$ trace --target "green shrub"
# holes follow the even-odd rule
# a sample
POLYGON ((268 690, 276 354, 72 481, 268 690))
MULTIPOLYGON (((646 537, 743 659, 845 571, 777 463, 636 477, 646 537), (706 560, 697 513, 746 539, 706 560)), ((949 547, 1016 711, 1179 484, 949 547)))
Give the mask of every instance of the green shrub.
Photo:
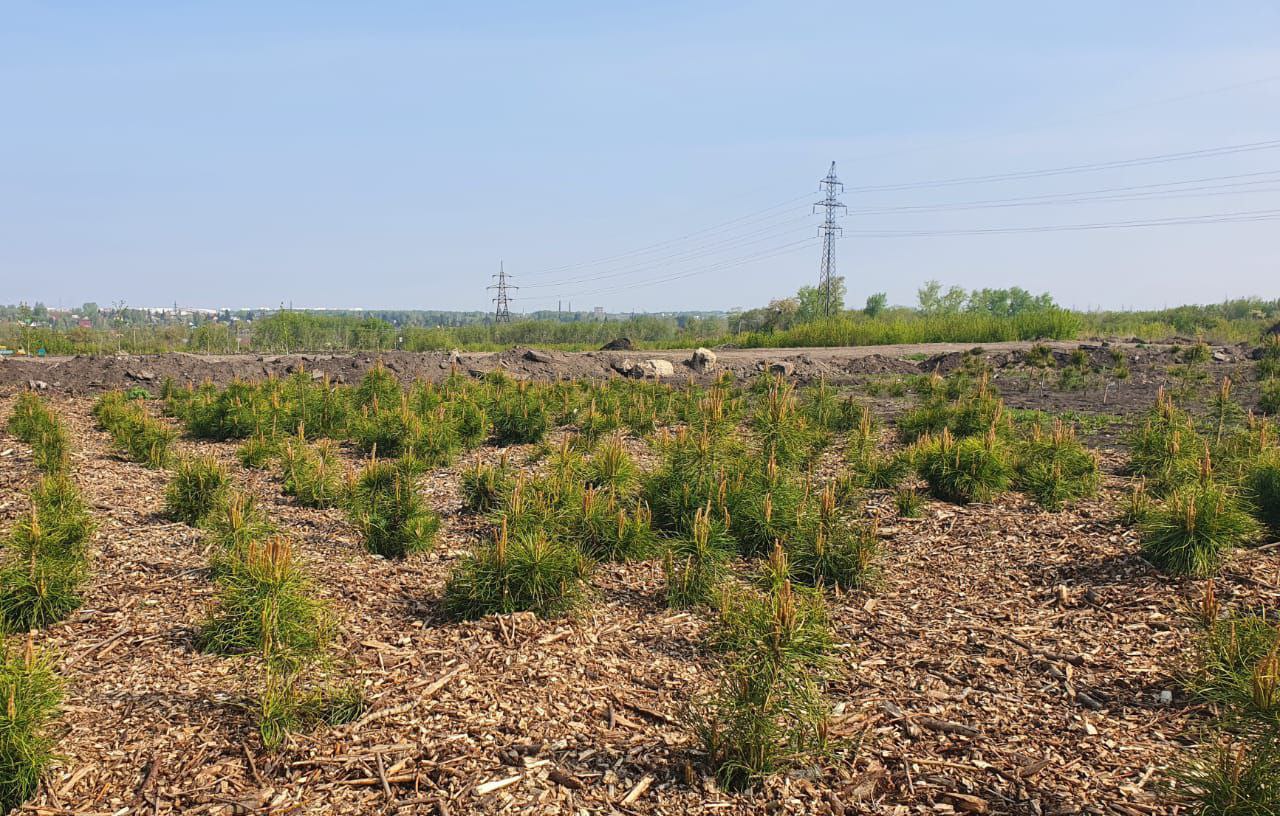
POLYGON ((199 640, 202 650, 218 654, 259 653, 272 662, 285 666, 295 665, 322 652, 331 638, 331 623, 327 607, 313 595, 310 581, 294 559, 290 542, 283 537, 275 536, 248 545, 242 561, 223 574, 217 604, 200 631, 199 640))
POLYGON ((36 651, 29 636, 23 649, 19 650, 7 639, 0 649, 0 698, 5 703, 0 708, 0 809, 7 812, 18 807, 36 793, 42 775, 54 759, 54 746, 50 731, 60 711, 64 684, 57 674, 54 659, 45 653, 36 651))
POLYGON ((38 469, 49 474, 65 473, 69 466, 70 439, 62 423, 46 406, 42 399, 33 392, 24 392, 17 397, 8 424, 9 432, 32 447, 33 462, 38 469))
POLYGON ((534 444, 541 441, 551 427, 546 402, 541 392, 523 381, 506 390, 496 398, 490 409, 490 418, 493 428, 493 438, 496 445, 534 444))
POLYGON ((370 410, 375 413, 381 410, 394 407, 401 404, 403 393, 399 380, 380 361, 366 372, 354 394, 354 402, 357 407, 370 410))
POLYGON ((1015 485, 1043 507, 1052 511, 1060 510, 1065 503, 1096 495, 1101 483, 1101 475, 1097 456, 1082 445, 1071 430, 1058 421, 1050 433, 1045 434, 1039 425, 1034 426, 1032 435, 1018 446, 1015 485))
POLYGON ((278 666, 268 662, 264 667, 262 687, 259 691, 257 716, 259 733, 264 747, 271 752, 281 747, 292 732, 307 730, 323 724, 333 726, 351 722, 357 719, 367 707, 367 702, 359 686, 351 683, 315 688, 305 688, 302 672, 292 668, 278 666))
POLYGON ((87 557, 87 543, 94 530, 94 524, 78 487, 65 475, 42 477, 31 490, 31 499, 33 507, 49 540, 61 551, 77 558, 87 557))
POLYGON ((221 504, 208 518, 207 527, 212 545, 210 559, 211 569, 215 578, 235 569, 246 560, 250 545, 260 542, 278 532, 258 506, 253 494, 230 488, 221 504))
POLYGON ((365 408, 362 413, 352 418, 349 429, 350 437, 358 450, 366 454, 374 454, 384 457, 395 457, 413 449, 418 445, 424 430, 422 419, 402 403, 379 410, 365 408))
POLYGON ((1259 409, 1262 413, 1274 416, 1280 416, 1280 377, 1275 377, 1263 383, 1259 399, 1259 409))
POLYGON ((753 415, 752 426, 761 447, 761 459, 774 460, 784 467, 796 465, 808 460, 816 451, 819 441, 800 411, 791 385, 784 384, 769 389, 753 415))
POLYGON ((393 462, 375 461, 366 466, 349 491, 348 508, 350 518, 360 531, 367 549, 372 553, 386 557, 403 557, 430 549, 434 544, 441 520, 425 503, 417 490, 412 477, 393 462))
POLYGON ((229 479, 225 469, 215 458, 204 456, 178 459, 165 492, 164 501, 165 505, 164 512, 168 519, 196 526, 220 504, 229 486, 229 479))
POLYGON ((846 509, 837 503, 834 488, 828 484, 820 496, 816 508, 808 513, 798 536, 790 541, 787 550, 793 580, 811 586, 829 586, 839 589, 854 589, 868 585, 875 573, 875 562, 881 549, 875 524, 852 519, 846 509))
POLYGON ((718 692, 692 706, 687 716, 689 725, 722 787, 740 790, 769 775, 814 764, 826 751, 830 706, 822 694, 821 683, 832 662, 829 654, 831 639, 819 596, 797 594, 786 581, 765 595, 749 595, 741 601, 728 600, 721 614, 721 622, 713 634, 713 643, 729 653, 718 692))
POLYGON ((0 619, 7 631, 26 631, 45 627, 62 620, 82 604, 80 589, 89 574, 88 539, 92 532, 93 524, 75 486, 64 477, 44 477, 31 492, 32 508, 30 514, 15 524, 4 543, 5 558, 0 565, 0 619))
POLYGON ((444 609, 449 616, 460 619, 472 619, 491 614, 531 611, 542 617, 553 617, 567 613, 580 606, 586 599, 585 579, 591 564, 576 548, 542 531, 521 532, 509 538, 507 528, 503 523, 491 544, 482 546, 464 559, 454 570, 446 584, 444 596, 444 609))
POLYGON ((1197 638, 1193 648, 1192 668, 1185 678, 1186 687, 1199 698, 1218 705, 1235 714, 1280 724, 1280 692, 1277 688, 1277 649, 1280 645, 1280 630, 1264 613, 1235 613, 1220 618, 1215 615, 1216 606, 1209 606, 1209 614, 1214 615, 1197 638))
POLYGON ((664 561, 668 605, 672 608, 684 608, 715 605, 719 598, 720 588, 728 573, 728 563, 733 554, 733 541, 724 529, 712 522, 709 508, 696 512, 690 531, 671 540, 664 561))
POLYGON ((477 462, 462 471, 460 478, 460 491, 462 495, 464 509, 469 512, 478 514, 489 513, 499 508, 514 486, 515 478, 507 460, 504 456, 497 465, 489 465, 482 462, 477 462))
POLYGON ((1174 767, 1172 775, 1178 786, 1175 790, 1175 799, 1186 807, 1185 812, 1205 816, 1275 816, 1280 798, 1280 749, 1275 736, 1260 739, 1226 738, 1198 752, 1190 759, 1174 767))
POLYGON ((166 467, 171 459, 171 447, 177 435, 173 429, 147 414, 145 407, 138 402, 126 400, 123 393, 117 391, 104 393, 95 404, 93 413, 100 427, 110 434, 117 447, 131 460, 156 469, 166 467))
POLYGON ((1012 471, 1009 452, 993 431, 984 438, 966 437, 955 440, 945 428, 939 438, 922 438, 913 455, 919 474, 925 479, 932 495, 944 501, 963 503, 988 501, 1007 490, 1011 481, 1012 471))
POLYGON ((274 459, 281 455, 282 447, 280 441, 274 437, 269 437, 260 432, 248 439, 237 448, 236 457, 242 466, 253 469, 266 469, 274 459))
POLYGON ((1273 334, 1267 336, 1261 347, 1256 369, 1256 376, 1259 381, 1264 381, 1276 379, 1280 379, 1280 335, 1273 334))
POLYGON ((922 515, 924 500, 919 491, 913 488, 905 488, 897 491, 895 495, 895 511, 900 518, 917 518, 922 515))
POLYGON ((1270 448, 1259 455, 1248 472, 1245 489, 1256 518, 1275 536, 1280 536, 1280 449, 1270 448))
POLYGON ((583 467, 583 477, 587 485, 608 491, 618 496, 629 495, 637 486, 639 473, 620 438, 612 437, 601 442, 583 467))
POLYGON ((315 508, 326 508, 338 505, 343 497, 342 462, 334 445, 328 440, 323 440, 313 445, 307 443, 303 437, 299 436, 286 443, 281 451, 282 490, 284 494, 294 497, 300 506, 315 508))
POLYGON ((639 500, 631 511, 619 506, 618 497, 589 488, 582 496, 580 511, 569 516, 566 533, 566 538, 586 556, 594 560, 623 562, 645 558, 655 550, 656 538, 651 527, 649 509, 639 500))
POLYGON ((1163 570, 1175 574, 1205 576, 1214 574, 1230 549, 1253 540, 1259 530, 1257 523, 1229 490, 1213 481, 1206 469, 1199 482, 1177 490, 1160 505, 1150 510, 1141 523, 1142 551, 1144 557, 1163 570))

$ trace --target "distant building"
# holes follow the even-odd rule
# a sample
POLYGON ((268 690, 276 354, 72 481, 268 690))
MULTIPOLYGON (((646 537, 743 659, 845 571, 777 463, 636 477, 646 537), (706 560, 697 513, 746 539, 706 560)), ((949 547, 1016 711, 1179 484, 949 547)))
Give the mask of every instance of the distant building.
POLYGON ((593 314, 597 317, 602 318, 605 316, 605 310, 603 306, 595 306, 593 310, 593 314))

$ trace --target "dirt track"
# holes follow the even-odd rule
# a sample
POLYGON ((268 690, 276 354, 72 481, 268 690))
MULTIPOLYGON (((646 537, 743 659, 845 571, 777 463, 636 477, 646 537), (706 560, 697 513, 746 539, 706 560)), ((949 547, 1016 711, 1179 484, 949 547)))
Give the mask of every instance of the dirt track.
MULTIPOLYGON (((690 366, 691 350, 560 352, 517 348, 497 353, 405 352, 399 351, 332 354, 254 355, 204 355, 184 354, 53 357, 34 359, 8 359, 0 363, 0 394, 32 386, 76 395, 129 386, 157 387, 168 377, 180 384, 210 381, 223 384, 234 378, 257 379, 268 376, 286 376, 302 369, 325 374, 337 382, 353 382, 380 360, 403 380, 437 380, 447 376, 454 365, 476 377, 499 367, 518 377, 537 379, 620 377, 628 362, 640 364, 653 359, 671 362, 675 378, 708 378, 726 370, 742 378, 778 364, 800 383, 824 378, 834 384, 852 382, 876 374, 911 374, 952 368, 973 344, 935 344, 799 349, 717 349, 716 373, 698 375, 690 366)), ((1163 369, 1174 362, 1174 347, 1046 342, 1062 359, 1071 350, 1083 346, 1104 366, 1112 348, 1122 348, 1135 374, 1148 369, 1163 369)), ((1017 365, 1030 342, 1008 342, 982 345, 994 369, 1017 365)), ((1241 347, 1214 348, 1214 368, 1244 361, 1249 351, 1241 347)))

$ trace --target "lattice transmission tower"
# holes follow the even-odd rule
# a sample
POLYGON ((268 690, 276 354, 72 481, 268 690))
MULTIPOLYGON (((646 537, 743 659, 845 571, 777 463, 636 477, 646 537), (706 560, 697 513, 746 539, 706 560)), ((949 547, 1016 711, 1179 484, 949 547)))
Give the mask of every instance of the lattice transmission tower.
POLYGON ((500 272, 492 277, 497 281, 486 288, 490 290, 496 290, 496 295, 492 300, 495 305, 495 322, 510 322, 509 299, 509 290, 518 290, 519 287, 510 284, 510 278, 505 273, 503 263, 500 261, 500 272))
POLYGON ((824 316, 830 317, 834 311, 833 282, 835 270, 834 244, 842 229, 837 222, 837 210, 844 210, 845 206, 837 199, 837 194, 843 191, 843 186, 836 175, 836 163, 833 161, 826 177, 819 182, 819 191, 825 192, 824 198, 813 205, 815 213, 820 206, 825 212, 823 224, 819 228, 819 234, 823 239, 823 245, 820 272, 819 290, 823 293, 824 316))

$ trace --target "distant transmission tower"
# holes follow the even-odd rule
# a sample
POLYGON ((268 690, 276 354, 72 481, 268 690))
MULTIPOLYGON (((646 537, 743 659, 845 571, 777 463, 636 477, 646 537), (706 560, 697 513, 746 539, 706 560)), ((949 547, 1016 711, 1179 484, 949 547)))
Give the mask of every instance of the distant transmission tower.
POLYGON ((837 193, 843 191, 843 186, 836 176, 836 164, 833 160, 827 175, 819 184, 819 190, 825 192, 824 199, 814 204, 814 212, 821 206, 825 211, 824 221, 818 230, 823 239, 823 247, 820 271, 819 289, 823 294, 824 316, 830 317, 834 310, 833 280, 835 271, 834 244, 836 238, 843 230, 837 223, 837 210, 842 210, 846 208, 837 198, 837 193))
POLYGON ((496 290, 496 296, 492 299, 495 304, 495 322, 510 322, 509 301, 508 290, 518 290, 518 287, 510 285, 508 276, 506 276, 502 262, 500 262, 500 272, 494 276, 497 282, 486 289, 496 290))

